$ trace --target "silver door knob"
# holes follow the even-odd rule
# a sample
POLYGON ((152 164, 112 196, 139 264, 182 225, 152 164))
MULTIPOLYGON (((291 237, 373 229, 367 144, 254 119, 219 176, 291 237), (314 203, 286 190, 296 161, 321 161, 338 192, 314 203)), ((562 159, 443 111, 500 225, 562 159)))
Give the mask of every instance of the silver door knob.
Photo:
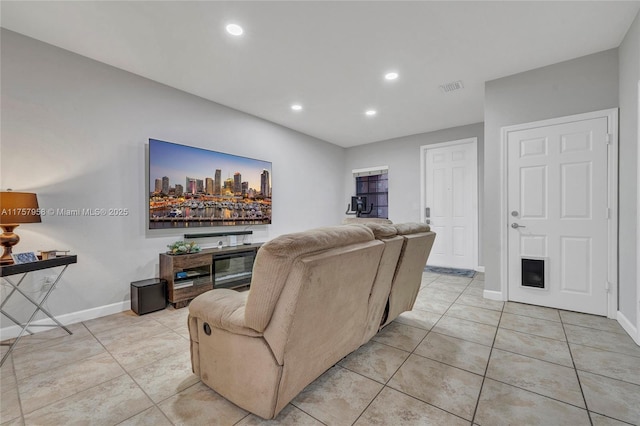
POLYGON ((520 225, 517 223, 512 223, 511 226, 514 229, 523 228, 527 227, 525 226, 520 225))

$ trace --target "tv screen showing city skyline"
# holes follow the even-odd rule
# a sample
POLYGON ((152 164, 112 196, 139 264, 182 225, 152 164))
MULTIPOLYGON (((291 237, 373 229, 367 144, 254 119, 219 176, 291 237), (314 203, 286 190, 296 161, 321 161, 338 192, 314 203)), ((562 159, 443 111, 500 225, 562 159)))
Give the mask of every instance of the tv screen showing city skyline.
POLYGON ((149 229, 155 229, 244 225, 271 223, 271 162, 255 159, 153 139, 149 139, 149 229))

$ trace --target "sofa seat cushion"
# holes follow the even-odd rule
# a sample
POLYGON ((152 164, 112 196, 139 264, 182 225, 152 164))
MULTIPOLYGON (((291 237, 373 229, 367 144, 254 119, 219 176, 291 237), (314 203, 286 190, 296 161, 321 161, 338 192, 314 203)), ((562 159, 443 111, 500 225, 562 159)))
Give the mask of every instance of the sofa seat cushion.
POLYGON ((263 334, 245 326, 245 307, 248 295, 248 292, 238 292, 234 290, 226 289, 218 289, 216 290, 207 292, 198 296, 190 303, 189 308, 190 316, 198 318, 207 323, 212 327, 228 331, 235 334, 240 334, 252 337, 259 337, 263 334))

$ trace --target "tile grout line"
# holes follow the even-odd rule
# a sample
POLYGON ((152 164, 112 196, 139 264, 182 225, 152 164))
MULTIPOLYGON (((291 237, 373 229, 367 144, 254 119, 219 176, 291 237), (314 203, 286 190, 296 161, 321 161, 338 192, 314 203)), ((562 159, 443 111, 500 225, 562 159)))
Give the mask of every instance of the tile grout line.
MULTIPOLYGON (((490 354, 487 360, 487 367, 485 367, 485 375, 482 376, 482 381, 476 402, 476 405, 473 412, 471 417, 470 424, 472 425, 474 424, 475 416, 483 386, 487 368, 488 368, 488 363, 490 358, 490 354)), ((438 322, 444 318, 446 314, 449 310, 464 293, 469 287, 473 281, 473 278, 467 285, 463 291, 454 300, 445 311, 440 318, 434 325, 427 335, 435 328, 438 322)), ((496 331, 494 335, 494 342, 496 333, 497 335, 498 326, 496 326, 496 331)), ((464 341, 469 341, 458 337, 457 338, 464 341)), ((469 421, 468 419, 464 419, 465 421, 469 421)), ((455 337, 451 336, 445 335, 449 337, 455 337)), ((461 368, 452 366, 454 368, 461 368)), ((476 341, 471 343, 477 343, 476 341)), ((493 348, 493 342, 491 347, 493 348)), ((471 374, 477 374, 476 372, 471 374)), ((435 408, 443 409, 439 407, 435 408)), ((441 334, 436 332, 434 333, 441 334)), ((443 363, 441 364, 448 365, 443 363)), ((460 370, 467 371, 462 369, 460 370)), ((463 417, 457 416, 461 418, 463 417)), ((501 314, 502 316, 502 311, 501 314)), ((499 321, 498 324, 499 326, 499 321)), ((415 347, 414 350, 415 352, 415 347)), ((440 361, 435 361, 438 362, 440 361)), ((452 414, 454 413, 449 413, 452 414)))
MULTIPOLYGON (((22 418, 23 424, 26 424, 25 419, 25 415, 22 404, 22 399, 20 396, 21 394, 19 386, 19 382, 15 373, 15 362, 13 359, 13 354, 11 354, 14 371, 14 375, 16 380, 16 389, 18 396, 22 418)), ((79 391, 60 399, 52 402, 48 404, 38 408, 26 414, 30 414, 37 411, 54 404, 76 395, 82 391, 79 391)), ((93 335, 83 322, 79 323, 89 332, 91 336, 95 338, 93 335)), ((90 355, 75 361, 81 361, 90 358, 96 355, 90 355)), ((61 342, 50 346, 47 348, 52 348, 63 344, 66 342, 61 342)), ((65 367, 74 363, 69 363, 54 367, 56 368, 65 367)), ((22 380, 35 376, 34 375, 24 377, 22 380)), ((83 391, 94 388, 96 386, 93 386, 83 391)), ((39 344, 33 344, 29 346, 36 346, 39 344)), ((85 339, 83 336, 80 340, 85 339)), ((41 372, 40 375, 46 372, 41 372)))
POLYGON ((590 409, 586 399, 578 371, 576 366, 568 336, 564 325, 564 321, 562 319, 562 315, 561 316, 558 310, 558 316, 559 316, 563 332, 565 336, 567 346, 573 367, 574 372, 576 377, 585 406, 585 409, 591 426, 593 426, 593 422, 590 409))
MULTIPOLYGON (((586 406, 583 407, 546 395, 506 382, 500 380, 492 379, 500 383, 520 389, 524 391, 538 395, 542 397, 556 401, 560 403, 572 406, 587 412, 587 413, 592 426, 593 422, 591 418, 591 411, 589 410, 579 377, 577 373, 579 371, 575 364, 564 325, 565 324, 560 313, 561 309, 554 309, 558 312, 558 314, 561 319, 560 321, 550 321, 561 324, 565 338, 564 341, 545 337, 516 330, 505 328, 503 329, 529 335, 536 337, 542 337, 548 339, 566 343, 572 363, 572 367, 537 358, 532 356, 521 354, 503 349, 498 349, 521 356, 561 366, 561 367, 572 368, 576 375, 582 396, 586 406)), ((593 374, 626 383, 630 383, 623 380, 620 380, 596 373, 591 373, 593 374)), ((541 318, 505 312, 514 315, 518 315, 534 319, 543 319, 541 318)), ((584 327, 596 331, 604 331, 589 327, 584 327)), ((599 414, 604 417, 619 420, 606 415, 599 414)), ((575 324, 567 324, 571 326, 575 324)), ((608 352, 617 353, 612 351, 608 352)), ((493 352, 493 346, 492 348, 492 354, 493 352)), ((498 328, 499 331, 500 326, 498 328)))
MULTIPOLYGON (((562 315, 560 315, 561 321, 567 342, 568 349, 569 351, 580 389, 582 395, 585 403, 585 409, 587 413, 592 426, 593 426, 593 420, 591 417, 592 411, 589 407, 587 403, 582 384, 578 371, 584 371, 588 373, 613 380, 619 381, 625 383, 634 384, 634 383, 593 372, 585 370, 578 369, 575 363, 570 343, 564 327, 565 323, 562 319, 562 315)), ((606 352, 615 353, 620 353, 613 351, 606 351, 599 348, 593 347, 586 345, 582 345, 575 343, 575 345, 587 347, 592 348, 606 352)), ((593 413, 598 414, 609 419, 613 419, 625 423, 627 423, 623 421, 612 417, 611 416, 595 412, 593 413)), ((592 330, 610 332, 606 330, 602 330, 590 327, 582 327, 592 330)), ((579 326, 581 325, 567 323, 567 325, 575 326, 579 326)), ((627 354, 622 353, 623 355, 627 354)))
MULTIPOLYGON (((175 394, 169 396, 163 399, 157 403, 144 389, 135 379, 130 373, 128 369, 123 366, 103 344, 105 350, 123 370, 135 384, 146 397, 152 402, 152 406, 156 408, 164 417, 168 422, 175 426, 175 423, 169 419, 166 413, 160 408, 158 404, 163 402, 173 397, 179 393, 191 388, 199 383, 202 383, 200 379, 192 385, 186 388, 181 390, 175 394)), ((151 317, 150 319, 155 321, 172 332, 181 337, 175 330, 158 321, 155 317, 151 317)), ((138 415, 147 410, 151 407, 148 407, 136 413, 126 419, 123 419, 120 423, 124 422, 138 415)), ((147 365, 138 367, 138 368, 142 368, 147 365)), ((95 340, 98 340, 97 336, 95 340)), ((98 343, 102 344, 101 342, 98 343)))
MULTIPOLYGON (((580 368, 579 370, 576 366, 576 371, 587 373, 596 376, 622 383, 634 386, 640 386, 640 384, 613 377, 600 373, 580 368)), ((612 352, 610 353, 614 353, 616 352, 612 352)))
MULTIPOLYGON (((426 401, 420 399, 414 396, 403 391, 390 386, 388 384, 393 377, 408 360, 412 355, 431 360, 430 358, 426 358, 414 353, 418 346, 431 334, 433 329, 440 320, 444 314, 443 314, 439 320, 435 322, 433 326, 421 340, 416 346, 409 354, 403 362, 394 372, 389 379, 385 383, 381 391, 387 387, 392 390, 400 393, 410 398, 430 406, 454 416, 463 420, 468 421, 468 419, 466 419, 457 414, 451 412, 441 407, 439 407, 426 401)), ((432 361, 440 363, 444 365, 449 365, 439 361, 433 360, 432 361)), ((459 367, 449 366, 455 368, 459 367)), ((374 401, 372 400, 369 405, 374 401)), ((433 333, 440 334, 435 332, 433 333)), ((389 345, 387 346, 394 347, 389 345)))
MULTIPOLYGON (((628 384, 637 385, 636 383, 628 382, 621 379, 608 376, 598 373, 586 370, 578 369, 573 356, 573 352, 571 348, 571 343, 578 346, 582 346, 606 352, 625 355, 627 354, 614 351, 606 350, 596 347, 570 342, 565 327, 565 323, 561 315, 559 313, 569 352, 580 390, 585 404, 585 408, 592 426, 593 426, 593 420, 591 416, 592 412, 587 402, 585 394, 582 386, 582 382, 578 373, 580 370, 598 376, 628 384)), ((611 333, 615 333, 607 330, 603 330, 591 327, 587 327, 576 324, 566 323, 566 325, 575 326, 589 329, 590 330, 611 333)), ((607 414, 601 414, 596 412, 593 412, 608 419, 612 419, 628 424, 627 422, 614 418, 607 414)), ((570 313, 574 311, 566 311, 570 313)))
MULTIPOLYGON (((405 360, 385 384, 383 388, 387 387, 404 395, 447 413, 468 422, 469 420, 457 414, 451 412, 443 408, 422 400, 416 397, 389 386, 387 384, 412 355, 431 360, 431 359, 423 357, 415 353, 415 351, 426 338, 432 333, 441 334, 434 331, 433 330, 442 319, 451 307, 460 297, 464 293, 464 289, 449 305, 449 306, 442 314, 434 313, 439 315, 440 317, 427 332, 425 335, 409 354, 409 355, 405 360)), ((473 279, 465 286, 465 290, 470 286, 473 279)), ((433 361, 449 366, 448 364, 436 360, 432 360, 433 361)), ((429 283, 426 287, 437 281, 437 279, 429 283)), ((468 371, 454 366, 449 367, 457 368, 463 371, 468 371)), ((473 423, 473 419, 472 417, 471 423, 473 423)), ((430 311, 425 311, 428 312, 435 313, 430 311)), ((453 337, 446 335, 444 336, 453 337)), ((475 373, 469 372, 475 374, 475 373)))
MULTIPOLYGON (((125 367, 119 362, 107 348, 93 332, 82 322, 83 325, 98 343, 102 346, 105 351, 122 370, 123 374, 107 381, 96 385, 91 388, 93 388, 109 382, 117 378, 122 376, 127 375, 151 402, 155 405, 155 402, 150 397, 133 378, 129 373, 125 367)), ((143 412, 149 408, 145 408, 145 409, 133 415, 128 418, 118 422, 121 423, 143 412)), ((113 327, 116 328, 125 328, 123 327, 113 327)), ((171 425, 174 423, 170 421, 171 425)))
MULTIPOLYGON (((495 343, 500 326, 500 322, 502 318, 502 314, 505 313, 503 304, 503 310, 502 310, 492 345, 482 382, 480 394, 478 395, 478 399, 472 422, 474 423, 482 391, 487 375, 489 364, 493 350, 499 348, 495 348, 495 343)), ((583 409, 583 408, 567 402, 527 389, 522 388, 518 386, 498 380, 495 381, 501 383, 550 399, 557 401, 561 403, 573 406, 577 408, 583 409)), ((557 309, 560 319, 560 323, 563 327, 563 332, 565 335, 565 342, 567 345, 572 361, 573 369, 577 377, 577 369, 571 353, 566 332, 564 329, 564 324, 558 310, 557 309)), ((557 364, 550 361, 542 360, 531 356, 519 354, 518 352, 505 351, 529 358, 546 362, 556 365, 567 367, 566 365, 557 364)), ((585 406, 584 410, 587 411, 591 425, 593 425, 591 418, 580 382, 578 377, 578 382, 580 386, 581 393, 585 402, 585 406)), ((504 328, 508 330, 538 337, 545 337, 533 334, 504 328)), ((522 316, 535 319, 542 319, 526 315, 511 313, 509 314, 522 316)), ((560 341, 560 340, 547 338, 553 340, 560 341)))
MULTIPOLYGON (((593 426, 593 421, 591 418, 591 411, 588 407, 580 379, 577 371, 582 371, 577 368, 569 342, 568 336, 566 332, 564 321, 560 312, 565 310, 554 308, 550 308, 557 311, 561 321, 550 321, 561 324, 563 330, 564 340, 554 339, 517 330, 505 329, 511 331, 548 339, 566 343, 572 363, 572 367, 533 357, 502 349, 501 350, 537 360, 568 368, 572 368, 576 376, 582 397, 585 404, 583 407, 546 395, 505 382, 496 379, 496 381, 546 398, 586 411, 591 425, 593 426)), ((626 383, 632 383, 596 373, 589 373, 626 383)), ((526 315, 522 315, 515 313, 509 313, 512 315, 518 315, 534 319, 546 320, 542 318, 526 315)), ((608 331, 590 327, 584 327, 580 327, 595 331, 608 331)), ((599 414, 604 417, 617 420, 607 415, 599 414)), ((566 323, 566 325, 576 326, 576 324, 566 323)), ((580 346, 591 347, 585 344, 580 346)), ((607 351, 613 353, 618 353, 614 351, 607 351)), ((530 305, 534 307, 539 305, 530 305)), ((598 348, 595 349, 603 350, 598 348)))
MULTIPOLYGON (((376 399, 380 395, 384 389, 388 387, 388 384, 393 377, 407 361, 415 349, 415 347, 412 352, 405 351, 401 349, 396 347, 382 342, 376 341, 372 339, 371 341, 384 345, 388 347, 400 350, 408 353, 408 354, 404 361, 401 363, 384 383, 382 383, 382 387, 361 412, 352 424, 353 425, 357 422, 376 399)), ((367 379, 376 381, 366 376, 358 372, 352 370, 346 367, 342 366, 337 363, 338 366, 361 376, 367 379)), ((430 332, 430 330, 426 330, 427 332, 421 340, 416 346, 417 347, 426 337, 430 332)), ((405 324, 401 324, 409 327, 418 328, 416 329, 425 330, 420 328, 405 324)), ((410 396, 408 395, 391 387, 388 388, 399 392, 405 395, 410 396)), ((382 330, 378 330, 379 333, 382 330)), ((413 398, 418 399, 416 398, 411 396, 413 398)), ((420 402, 427 403, 422 401, 420 402)), ((347 357, 345 356, 343 359, 347 357)), ((391 323, 387 324, 390 325, 391 323)))
MULTIPOLYGON (((301 407, 296 406, 292 401, 286 405, 290 405, 294 407, 307 415, 321 424, 326 426, 327 424, 301 408, 301 407)), ((250 412, 249 412, 247 416, 237 422, 236 425, 246 418, 254 414, 250 412)), ((269 421, 275 421, 275 419, 271 419, 273 420, 266 420, 269 421)))
POLYGON ((479 406, 480 400, 486 379, 487 379, 487 374, 489 366, 495 345, 495 343, 500 326, 501 319, 504 312, 504 308, 505 304, 503 302, 503 308, 500 312, 500 316, 493 339, 491 347, 485 368, 484 374, 482 376, 482 380, 476 403, 472 417, 471 424, 475 423, 477 413, 479 406))
POLYGON ((16 392, 17 397, 18 399, 18 403, 20 411, 20 415, 19 417, 22 421, 23 426, 25 423, 26 425, 25 420, 23 406, 20 390, 19 392, 19 383, 16 372, 15 366, 15 362, 13 358, 14 354, 12 353, 9 358, 11 359, 11 365, 13 373, 13 378, 15 382, 16 392))
MULTIPOLYGON (((88 331, 93 338, 102 346, 105 351, 122 370, 123 374, 101 383, 95 385, 83 392, 114 380, 122 376, 127 375, 133 382, 136 386, 151 402, 162 414, 172 425, 174 424, 158 406, 157 404, 131 375, 127 369, 122 365, 92 331, 91 331, 83 321, 82 324, 88 331)), ((118 424, 128 420, 152 407, 148 407, 140 411, 125 419, 122 419, 118 424)), ((149 318, 154 321, 169 329, 168 327, 158 321, 154 318, 149 318)), ((124 328, 127 326, 122 326, 120 327, 112 327, 115 328, 124 328)), ((71 395, 63 399, 71 397, 71 395)), ((170 329, 171 331, 175 332, 174 330, 170 329)))
MULTIPOLYGON (((450 309, 469 287, 473 281, 473 277, 472 279, 467 285, 465 288, 453 301, 433 326, 427 335, 428 336, 432 331, 437 334, 442 334, 434 331, 433 330, 446 314, 450 309)), ((471 417, 470 424, 473 425, 475 417, 475 408, 473 413, 471 417)), ((482 391, 482 385, 484 382, 484 376, 483 379, 482 383, 480 387, 480 391, 478 395, 478 399, 476 402, 476 409, 477 407, 477 401, 479 400, 481 389, 482 391)), ((459 338, 459 337, 454 337, 459 339, 464 341, 468 341, 469 340, 459 338)), ((459 367, 451 366, 451 367, 460 369, 459 367)), ((449 337, 453 337, 455 336, 452 336, 444 335, 449 337)), ((442 363, 442 364, 447 365, 449 364, 442 363)), ((461 370, 466 371, 468 370, 461 369, 461 370)), ((477 374, 478 373, 474 373, 470 372, 473 374, 477 374)), ((497 325, 496 327, 496 333, 497 331, 497 325)), ((463 419, 467 421, 469 420, 465 419, 463 419)), ((471 342, 474 343, 478 343, 476 342, 471 342)), ((464 305, 462 306, 466 306, 468 305, 464 305)), ((488 361, 487 359, 487 363, 488 365, 488 361)), ((457 416, 461 418, 463 417, 457 416)), ((420 355, 415 354, 418 356, 420 355)), ((486 367, 485 370, 486 372, 486 367)))
MULTIPOLYGON (((355 425, 362 416, 378 397, 387 386, 386 383, 394 376, 392 375, 383 385, 379 391, 376 394, 369 402, 351 424, 351 425, 355 425)), ((405 361, 400 365, 402 366, 406 360, 405 358, 405 361)), ((344 368, 346 367, 339 366, 339 367, 344 368)), ((363 377, 367 377, 362 375, 361 375, 363 377)), ((373 379, 367 378, 371 380, 373 379)), ((400 368, 399 366, 398 369, 400 368)), ((353 370, 348 370, 351 371, 353 370)), ((358 374, 360 373, 355 373, 358 374)))
MULTIPOLYGON (((604 350, 602 347, 594 346, 584 343, 570 342, 576 345, 583 346, 606 352, 610 352, 613 353, 632 357, 636 358, 640 358, 640 354, 636 355, 625 352, 621 352, 610 348, 604 350)), ((612 331, 604 330, 596 328, 584 326, 576 324, 566 323, 567 326, 577 327, 589 330, 595 332, 607 333, 615 335, 619 335, 623 336, 628 337, 626 334, 618 333, 612 331)), ((565 324, 563 322, 563 331, 565 324)), ((566 312, 572 312, 571 310, 566 312)), ((566 336, 566 330, 565 333, 566 336)), ((568 337, 567 340, 568 343, 568 337)))
MULTIPOLYGON (((353 425, 357 422, 364 413, 380 394, 387 387, 392 390, 400 393, 410 398, 430 406, 454 416, 466 421, 468 420, 443 408, 437 406, 429 403, 395 388, 387 385, 395 375, 402 367, 414 353, 418 347, 427 337, 432 331, 439 321, 444 317, 445 313, 449 310, 450 306, 454 304, 457 299, 462 295, 463 291, 454 300, 443 314, 433 313, 435 312, 425 311, 436 314, 441 316, 440 317, 427 332, 423 338, 417 343, 413 349, 405 359, 384 384, 380 391, 376 394, 363 410, 352 424, 353 425)), ((342 366, 339 367, 344 368, 370 380, 374 380, 363 375, 359 373, 342 366)), ((375 341, 377 343, 383 344, 389 347, 396 349, 403 350, 401 349, 381 342, 375 341)), ((422 328, 413 326, 406 324, 399 323, 399 324, 418 329, 423 330, 422 328)), ((434 282, 438 280, 434 280, 425 287, 434 282)), ((464 288, 467 289, 470 283, 464 288)), ((418 292, 423 289, 421 285, 421 287, 418 292)), ((417 354, 414 355, 424 358, 417 354)), ((441 363, 447 365, 449 364, 441 363)), ((432 360, 438 362, 438 361, 432 360)))
MULTIPOLYGON (((579 406, 557 398, 515 385, 511 383, 492 378, 490 379, 503 384, 520 389, 526 392, 532 393, 540 396, 549 399, 587 411, 585 400, 585 408, 579 406)), ((514 354, 531 359, 548 363, 571 369, 572 367, 541 359, 536 357, 515 352, 500 348, 494 348, 496 349, 514 354)), ((561 340, 549 338, 515 330, 504 328, 506 330, 518 332, 536 337, 541 337, 560 342, 561 340)), ((567 347, 569 348, 567 336, 565 332, 565 341, 561 342, 567 343, 567 347)), ((573 371, 577 371, 572 357, 573 371)), ((541 318, 526 316, 528 318, 539 319, 541 318)), ((584 399, 584 395, 581 388, 581 392, 584 399)), ((513 315, 520 315, 518 314, 510 313, 513 315)), ((557 309, 558 313, 561 310, 557 309)), ((563 328, 563 334, 564 332, 564 326, 563 328)), ((571 357, 571 352, 569 352, 569 353, 571 357)), ((560 321, 561 325, 562 321, 560 321)), ((492 351, 493 353, 493 346, 492 351)))

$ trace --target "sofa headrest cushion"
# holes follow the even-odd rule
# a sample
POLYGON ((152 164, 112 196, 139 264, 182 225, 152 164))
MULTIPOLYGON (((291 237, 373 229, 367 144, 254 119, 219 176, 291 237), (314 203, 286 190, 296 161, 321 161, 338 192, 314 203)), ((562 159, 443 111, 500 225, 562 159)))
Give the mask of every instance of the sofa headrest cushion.
POLYGON ((403 223, 401 224, 397 224, 393 225, 396 230, 398 235, 406 235, 426 232, 430 232, 430 226, 426 224, 422 223, 403 223))
POLYGON ((345 226, 335 226, 331 227, 318 228, 306 231, 281 235, 266 243, 260 249, 268 252, 273 256, 281 256, 289 258, 296 257, 304 254, 316 252, 357 243, 369 241, 373 239, 373 232, 365 227, 345 226))
POLYGON ((393 237, 397 235, 397 231, 395 227, 391 225, 372 222, 368 223, 363 223, 363 225, 370 229, 373 233, 375 238, 378 239, 385 238, 389 238, 393 237))
POLYGON ((245 311, 246 326, 263 333, 270 320, 280 295, 294 262, 302 256, 331 249, 374 240, 373 232, 369 228, 362 226, 333 226, 301 232, 282 235, 264 244, 258 251, 254 264, 252 281, 245 311))

